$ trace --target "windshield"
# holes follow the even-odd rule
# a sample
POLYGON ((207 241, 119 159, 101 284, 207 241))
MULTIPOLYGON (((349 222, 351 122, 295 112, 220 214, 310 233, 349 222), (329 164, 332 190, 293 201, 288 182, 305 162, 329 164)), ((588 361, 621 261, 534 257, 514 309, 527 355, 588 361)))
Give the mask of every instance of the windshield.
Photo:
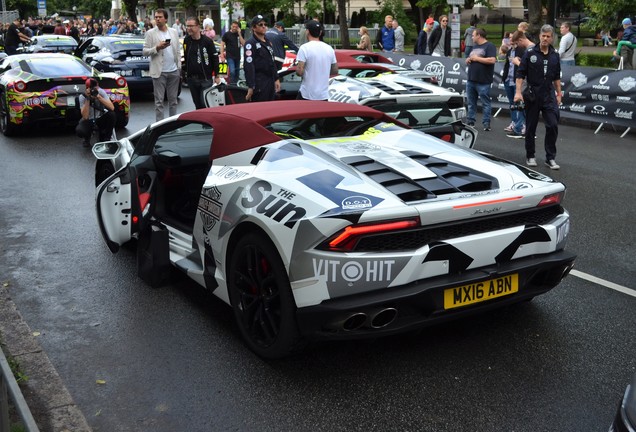
POLYGON ((70 76, 92 76, 92 69, 79 60, 72 57, 57 57, 53 58, 44 56, 37 55, 20 61, 20 66, 22 70, 29 72, 40 77, 55 78, 70 76))

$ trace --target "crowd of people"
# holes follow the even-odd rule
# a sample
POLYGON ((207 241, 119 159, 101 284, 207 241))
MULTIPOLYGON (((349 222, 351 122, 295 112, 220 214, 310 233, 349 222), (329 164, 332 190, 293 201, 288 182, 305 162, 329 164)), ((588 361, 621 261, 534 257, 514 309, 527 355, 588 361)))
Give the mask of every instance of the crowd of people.
MULTIPOLYGON (((212 40, 216 37, 213 21, 207 16, 202 23, 195 17, 188 18, 185 25, 176 19, 172 26, 168 26, 168 12, 159 8, 151 21, 149 17, 136 23, 129 19, 111 20, 17 20, 5 28, 5 49, 9 55, 14 53, 14 47, 27 40, 29 36, 46 33, 65 34, 79 39, 80 35, 106 35, 130 33, 145 36, 144 54, 150 57, 150 74, 153 80, 157 121, 164 117, 164 98, 166 94, 169 114, 176 115, 177 101, 176 89, 181 70, 184 66, 196 109, 203 107, 202 90, 219 81, 218 60, 228 63, 228 75, 231 82, 238 82, 242 50, 248 102, 274 100, 281 86, 278 76, 288 48, 297 52, 297 74, 303 78, 298 99, 327 100, 328 78, 337 72, 335 52, 331 46, 323 42, 324 28, 317 18, 307 21, 300 48, 286 36, 283 22, 277 21, 271 28, 265 16, 257 15, 250 22, 251 37, 244 39, 246 24, 244 20, 232 22, 228 31, 223 34, 219 54, 212 40), (184 37, 185 64, 179 61, 179 39, 184 37)), ((506 33, 498 48, 488 40, 486 31, 478 26, 478 20, 474 15, 463 36, 462 49, 467 69, 467 123, 473 127, 476 123, 477 105, 481 103, 483 131, 491 131, 491 108, 490 89, 493 83, 494 63, 504 61, 503 79, 511 110, 511 123, 504 129, 508 137, 525 139, 527 166, 536 166, 535 149, 535 133, 541 112, 546 126, 545 146, 546 164, 550 169, 560 169, 555 162, 561 92, 560 76, 562 67, 574 66, 577 41, 568 22, 560 24, 561 39, 556 49, 553 45, 556 39, 555 29, 548 25, 543 26, 536 44, 528 32, 529 24, 521 21, 514 33, 506 33)), ((436 19, 431 15, 426 20, 414 46, 414 53, 447 57, 451 55, 451 31, 448 15, 441 15, 436 19)), ((385 52, 404 52, 405 32, 393 16, 387 14, 375 40, 375 46, 385 52)), ((636 28, 627 17, 623 22, 623 31, 614 54, 629 58, 625 67, 631 68, 631 57, 636 46, 636 28)), ((359 29, 360 38, 357 49, 373 50, 374 45, 365 26, 359 29)), ((606 45, 613 44, 612 39, 606 38, 606 45)))

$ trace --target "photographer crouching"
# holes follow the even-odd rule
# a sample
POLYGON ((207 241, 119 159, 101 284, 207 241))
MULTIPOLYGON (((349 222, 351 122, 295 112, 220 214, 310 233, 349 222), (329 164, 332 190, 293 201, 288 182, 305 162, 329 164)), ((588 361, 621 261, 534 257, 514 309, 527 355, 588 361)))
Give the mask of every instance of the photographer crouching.
POLYGON ((86 82, 85 92, 79 96, 79 104, 82 118, 76 128, 76 135, 83 139, 83 147, 89 147, 92 134, 95 127, 97 128, 99 135, 99 141, 107 141, 111 139, 116 117, 113 104, 104 90, 100 88, 97 80, 93 78, 88 78, 86 82))

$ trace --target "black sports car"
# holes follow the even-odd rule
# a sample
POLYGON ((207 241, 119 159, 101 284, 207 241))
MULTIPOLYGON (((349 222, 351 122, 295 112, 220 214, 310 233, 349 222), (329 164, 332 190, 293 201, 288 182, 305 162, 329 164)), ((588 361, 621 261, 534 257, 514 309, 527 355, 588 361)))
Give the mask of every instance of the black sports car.
POLYGON ((150 61, 148 57, 143 55, 144 38, 137 36, 113 35, 115 36, 100 36, 90 37, 77 48, 75 55, 101 72, 114 72, 126 78, 131 91, 152 91, 152 79, 149 72, 150 61))

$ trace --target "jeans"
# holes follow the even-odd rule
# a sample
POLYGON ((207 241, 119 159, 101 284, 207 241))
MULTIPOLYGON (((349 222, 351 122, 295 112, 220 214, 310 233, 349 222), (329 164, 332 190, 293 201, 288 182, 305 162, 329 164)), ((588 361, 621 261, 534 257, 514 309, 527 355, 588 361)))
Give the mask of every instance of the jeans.
POLYGON ((177 114, 178 97, 178 93, 180 77, 180 71, 178 70, 172 72, 162 72, 159 78, 152 78, 153 84, 155 108, 156 121, 161 121, 164 117, 164 98, 167 94, 167 98, 169 110, 169 115, 173 116, 177 114))
MULTIPOLYGON (((522 133, 523 127, 525 123, 525 112, 522 110, 511 110, 511 120, 514 125, 514 132, 520 134, 522 133)), ((511 106, 514 105, 514 95, 516 91, 516 86, 506 84, 505 88, 508 99, 511 106)))
POLYGON ((477 100, 478 96, 482 104, 483 114, 482 124, 485 126, 490 126, 491 110, 491 103, 490 92, 491 84, 484 84, 471 81, 467 81, 466 88, 466 92, 468 105, 467 122, 473 125, 476 121, 477 100))
POLYGON ((232 59, 228 57, 226 57, 226 59, 228 66, 229 73, 230 83, 235 84, 237 84, 239 80, 240 63, 240 59, 232 59))
POLYGON ((560 60, 560 63, 561 67, 566 66, 575 66, 575 60, 560 60))
POLYGON ((471 46, 466 46, 465 49, 464 54, 464 58, 468 58, 469 57, 473 47, 471 46))

